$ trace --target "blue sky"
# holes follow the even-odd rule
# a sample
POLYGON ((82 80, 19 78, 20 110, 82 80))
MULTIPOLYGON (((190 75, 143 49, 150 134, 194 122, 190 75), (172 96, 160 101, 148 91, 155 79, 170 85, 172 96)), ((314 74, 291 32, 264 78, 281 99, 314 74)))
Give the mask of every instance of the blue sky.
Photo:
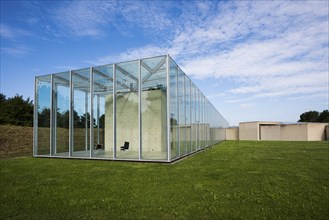
POLYGON ((241 121, 265 120, 270 121, 297 122, 301 113, 311 110, 321 111, 328 108, 328 9, 328 1, 143 1, 1 1, 1 66, 0 91, 9 97, 19 94, 33 99, 34 76, 58 72, 85 67, 166 54, 170 54, 174 59, 228 121, 232 125, 237 125, 241 121))

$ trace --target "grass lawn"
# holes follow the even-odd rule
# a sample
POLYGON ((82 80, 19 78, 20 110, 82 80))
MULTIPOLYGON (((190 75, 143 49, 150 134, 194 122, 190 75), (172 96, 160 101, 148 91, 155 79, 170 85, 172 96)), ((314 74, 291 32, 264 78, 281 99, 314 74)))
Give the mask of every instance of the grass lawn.
POLYGON ((174 164, 139 163, 84 160, 53 159, 25 157, 0 160, 1 170, 1 190, 0 219, 329 219, 329 151, 328 142, 274 142, 226 141, 193 156, 174 164))

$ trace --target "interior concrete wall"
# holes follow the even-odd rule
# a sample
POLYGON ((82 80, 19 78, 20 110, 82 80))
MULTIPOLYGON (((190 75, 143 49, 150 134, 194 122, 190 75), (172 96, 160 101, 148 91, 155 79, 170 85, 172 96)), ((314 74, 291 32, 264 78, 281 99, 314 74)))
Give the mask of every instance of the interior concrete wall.
MULTIPOLYGON (((142 151, 166 151, 166 95, 164 91, 160 90, 152 90, 148 91, 142 91, 142 151)), ((139 139, 138 106, 138 93, 131 92, 129 93, 117 94, 116 105, 116 123, 117 145, 117 149, 118 151, 125 141, 129 141, 129 150, 134 151, 139 151, 139 139)), ((109 95, 105 97, 105 103, 106 107, 105 112, 105 151, 109 151, 113 150, 113 96, 109 95)))
POLYGON ((167 147, 166 144, 166 117, 166 91, 160 90, 156 90, 144 91, 142 93, 142 151, 157 151, 166 152, 167 147))
POLYGON ((280 129, 280 125, 261 125, 260 128, 260 140, 279 140, 281 139, 280 135, 281 135, 280 129))
POLYGON ((237 127, 233 127, 235 128, 226 128, 226 140, 239 140, 239 128, 237 127))

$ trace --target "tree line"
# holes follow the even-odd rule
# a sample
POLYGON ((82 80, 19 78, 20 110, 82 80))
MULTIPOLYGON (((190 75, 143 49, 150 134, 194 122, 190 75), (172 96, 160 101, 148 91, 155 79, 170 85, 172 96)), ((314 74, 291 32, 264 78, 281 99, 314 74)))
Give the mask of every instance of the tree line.
POLYGON ((329 111, 327 110, 325 110, 321 112, 315 111, 311 111, 305 112, 300 115, 300 118, 298 122, 329 122, 329 111))
MULTIPOLYGON (((33 114, 34 108, 33 101, 28 98, 24 101, 23 96, 17 95, 11 98, 7 98, 4 94, 0 93, 0 124, 8 124, 20 126, 33 126, 33 114)), ((80 115, 74 110, 73 115, 74 128, 81 128, 90 127, 90 120, 91 118, 89 113, 80 115)), ((38 127, 50 127, 50 108, 45 107, 38 112, 38 127)), ((69 111, 60 111, 60 109, 57 109, 56 114, 56 123, 57 127, 68 128, 69 126, 69 111)), ((104 128, 104 123, 105 115, 103 114, 99 120, 99 124, 100 128, 104 128)), ((93 118, 93 123, 96 127, 96 120, 97 119, 93 118)))
MULTIPOLYGON (((23 97, 17 94, 11 98, 7 98, 4 94, 0 93, 0 124, 9 124, 21 126, 33 126, 33 113, 34 109, 33 105, 33 101, 28 98, 24 101, 23 97)), ((315 111, 310 111, 302 113, 298 122, 325 122, 329 123, 329 110, 325 110, 321 112, 315 111)), ((73 113, 74 123, 74 127, 78 128, 82 128, 86 126, 86 120, 88 128, 90 125, 90 114, 88 113, 80 115, 75 111, 73 113)), ((38 126, 43 127, 50 127, 50 108, 44 108, 38 112, 38 126)), ((57 127, 69 128, 69 111, 65 111, 61 112, 58 108, 56 112, 57 118, 57 127)), ((105 115, 103 114, 99 120, 99 125, 102 129, 104 127, 104 123, 105 115)), ((94 125, 96 127, 96 121, 93 117, 94 125)))
MULTIPOLYGON (((80 115, 75 111, 73 111, 73 126, 76 128, 84 128, 87 126, 89 129, 90 125, 90 120, 91 118, 89 113, 86 113, 82 115, 80 115)), ((69 128, 69 112, 68 110, 61 112, 57 108, 56 116, 57 120, 56 121, 56 126, 59 127, 65 128, 69 128)), ((49 127, 50 125, 50 108, 43 108, 38 114, 38 126, 41 127, 49 127)), ((100 128, 104 128, 104 122, 105 116, 103 113, 99 119, 99 126, 100 128)), ((97 119, 93 118, 93 122, 94 128, 96 125, 96 120, 97 119)))
POLYGON ((28 98, 24 101, 23 97, 17 94, 14 97, 10 98, 6 98, 5 94, 0 93, 0 124, 9 124, 21 126, 33 126, 33 101, 28 98))

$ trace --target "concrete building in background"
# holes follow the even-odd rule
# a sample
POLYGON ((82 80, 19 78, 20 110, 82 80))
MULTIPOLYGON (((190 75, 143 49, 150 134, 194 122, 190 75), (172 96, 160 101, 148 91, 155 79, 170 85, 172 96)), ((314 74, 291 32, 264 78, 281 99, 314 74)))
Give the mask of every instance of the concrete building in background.
POLYGON ((239 127, 228 127, 230 128, 226 128, 226 140, 239 140, 239 127))
POLYGON ((217 143, 225 139, 225 128, 228 127, 228 123, 204 95, 172 59, 169 55, 161 56, 69 71, 35 77, 34 136, 34 157, 43 157, 83 158, 94 159, 148 161, 171 162, 185 156, 217 143))
POLYGON ((256 121, 254 122, 243 122, 239 123, 239 139, 242 140, 260 140, 261 134, 261 129, 260 129, 262 126, 271 125, 271 126, 280 124, 277 122, 264 122, 256 121))
POLYGON ((257 121, 253 122, 243 122, 239 123, 239 140, 271 140, 294 141, 321 141, 328 140, 328 131, 329 123, 303 123, 285 124, 277 122, 268 122, 257 121))

